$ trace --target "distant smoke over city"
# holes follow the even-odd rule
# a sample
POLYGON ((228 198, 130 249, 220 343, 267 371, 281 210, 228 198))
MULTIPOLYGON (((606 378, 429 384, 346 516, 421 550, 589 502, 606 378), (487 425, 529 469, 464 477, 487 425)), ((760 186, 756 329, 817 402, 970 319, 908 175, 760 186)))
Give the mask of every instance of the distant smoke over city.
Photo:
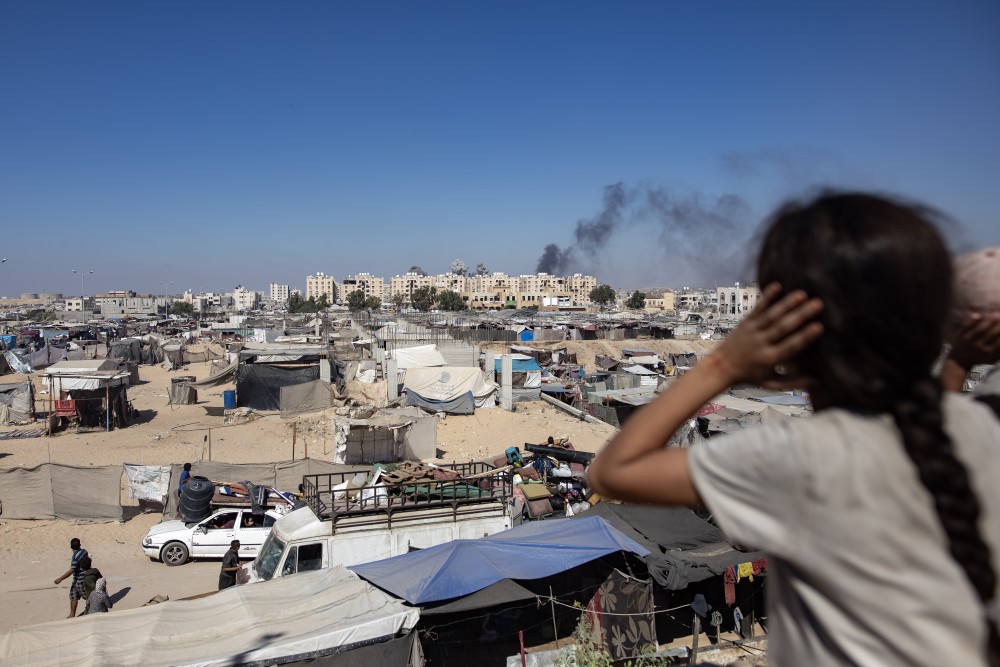
MULTIPOLYGON (((648 233, 642 235, 646 245, 654 241, 662 249, 665 260, 686 265, 684 273, 707 285, 739 279, 746 267, 747 242, 750 236, 752 211, 744 199, 735 193, 712 197, 697 193, 677 193, 665 188, 654 188, 647 186, 627 186, 620 182, 604 187, 602 210, 594 217, 577 221, 571 243, 564 247, 553 243, 546 245, 538 261, 536 271, 554 274, 567 274, 575 271, 592 272, 611 240, 628 227, 636 226, 656 233, 651 239, 648 233)), ((664 261, 664 279, 671 267, 664 261)), ((617 258, 605 257, 613 264, 617 258)))

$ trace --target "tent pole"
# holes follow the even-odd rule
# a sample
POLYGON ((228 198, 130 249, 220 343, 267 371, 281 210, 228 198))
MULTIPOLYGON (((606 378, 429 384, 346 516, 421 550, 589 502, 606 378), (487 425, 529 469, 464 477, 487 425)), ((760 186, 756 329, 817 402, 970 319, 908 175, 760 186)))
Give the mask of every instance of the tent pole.
POLYGON ((111 408, 110 399, 110 385, 109 382, 106 386, 106 431, 109 432, 110 430, 110 412, 111 408))
POLYGON ((559 647, 559 640, 555 612, 555 602, 551 585, 549 588, 550 594, 550 602, 554 634, 556 646, 557 650, 559 647))

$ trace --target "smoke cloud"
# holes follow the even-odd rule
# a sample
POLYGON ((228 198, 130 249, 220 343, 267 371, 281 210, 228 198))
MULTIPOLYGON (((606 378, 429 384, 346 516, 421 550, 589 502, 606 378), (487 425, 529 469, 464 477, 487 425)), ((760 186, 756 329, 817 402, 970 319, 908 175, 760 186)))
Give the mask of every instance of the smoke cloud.
POLYGON ((575 271, 592 272, 611 240, 628 227, 639 226, 653 232, 642 236, 644 247, 654 238, 664 256, 662 279, 669 280, 671 274, 683 273, 706 285, 740 279, 747 263, 747 246, 750 235, 752 210, 743 198, 733 193, 714 197, 692 192, 678 193, 666 188, 653 188, 645 185, 628 186, 620 182, 604 187, 602 209, 595 217, 576 221, 572 243, 565 247, 553 243, 546 245, 535 270, 555 274, 566 274, 575 271))

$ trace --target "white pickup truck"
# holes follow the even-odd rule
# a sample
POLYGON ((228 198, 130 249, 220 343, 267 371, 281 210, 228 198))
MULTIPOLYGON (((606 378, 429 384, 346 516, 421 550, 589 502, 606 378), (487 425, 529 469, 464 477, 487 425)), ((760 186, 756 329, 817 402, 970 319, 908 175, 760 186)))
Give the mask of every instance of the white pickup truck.
POLYGON ((493 472, 488 464, 474 463, 440 467, 458 472, 458 479, 408 484, 381 483, 350 491, 341 490, 351 474, 306 475, 303 485, 306 506, 290 512, 276 522, 254 561, 241 569, 236 576, 241 585, 340 564, 347 566, 378 560, 459 539, 484 537, 510 528, 512 524, 512 489, 509 474, 504 471, 493 472))

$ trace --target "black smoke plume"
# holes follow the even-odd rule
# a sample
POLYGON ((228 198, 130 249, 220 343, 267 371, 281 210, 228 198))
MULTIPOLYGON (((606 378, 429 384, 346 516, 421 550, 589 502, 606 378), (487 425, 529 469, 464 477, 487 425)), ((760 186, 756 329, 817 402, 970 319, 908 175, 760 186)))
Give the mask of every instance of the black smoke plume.
MULTIPOLYGON (((725 282, 739 278, 746 265, 746 248, 750 233, 751 209, 742 197, 732 193, 712 198, 699 193, 677 193, 665 188, 653 188, 645 185, 627 186, 620 182, 604 187, 602 209, 594 218, 577 220, 572 244, 562 248, 556 244, 547 244, 538 262, 536 271, 554 274, 566 274, 576 270, 589 272, 613 237, 627 226, 638 225, 654 227, 657 242, 670 262, 687 265, 689 274, 709 285, 716 281, 725 282)), ((670 268, 665 260, 665 271, 670 268)))

